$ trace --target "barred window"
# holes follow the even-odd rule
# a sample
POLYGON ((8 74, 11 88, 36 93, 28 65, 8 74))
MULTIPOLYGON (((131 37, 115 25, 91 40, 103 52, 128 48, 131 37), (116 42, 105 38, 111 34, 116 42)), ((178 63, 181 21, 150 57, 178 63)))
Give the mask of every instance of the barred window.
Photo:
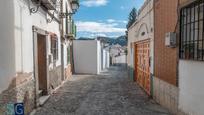
POLYGON ((203 24, 204 17, 203 13, 204 9, 203 4, 204 6, 204 0, 197 0, 197 1, 181 9, 180 32, 180 58, 182 59, 197 60, 204 61, 204 33, 203 24))

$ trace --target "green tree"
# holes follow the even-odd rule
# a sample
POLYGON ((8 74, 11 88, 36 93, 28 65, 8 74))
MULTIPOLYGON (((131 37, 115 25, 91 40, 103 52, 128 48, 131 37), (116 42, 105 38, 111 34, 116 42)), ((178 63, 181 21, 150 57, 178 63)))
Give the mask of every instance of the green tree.
POLYGON ((137 14, 137 9, 135 8, 133 8, 129 14, 128 18, 128 22, 126 26, 128 30, 128 28, 137 20, 138 12, 137 14))

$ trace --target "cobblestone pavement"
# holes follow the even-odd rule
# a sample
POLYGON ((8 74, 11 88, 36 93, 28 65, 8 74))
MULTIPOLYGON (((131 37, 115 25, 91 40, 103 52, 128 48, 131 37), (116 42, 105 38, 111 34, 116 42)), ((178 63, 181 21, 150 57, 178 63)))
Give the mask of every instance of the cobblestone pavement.
POLYGON ((42 107, 38 109, 35 115, 169 115, 168 111, 166 110, 149 98, 146 95, 140 87, 133 82, 129 80, 127 76, 127 72, 124 66, 115 66, 110 68, 107 72, 104 72, 100 75, 74 75, 72 79, 67 82, 54 94, 51 97, 46 104, 42 107))

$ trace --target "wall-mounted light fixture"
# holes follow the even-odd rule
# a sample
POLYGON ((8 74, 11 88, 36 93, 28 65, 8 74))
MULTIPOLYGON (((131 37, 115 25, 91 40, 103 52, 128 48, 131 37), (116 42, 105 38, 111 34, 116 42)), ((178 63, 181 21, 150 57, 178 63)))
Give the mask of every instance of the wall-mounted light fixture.
POLYGON ((72 0, 71 2, 71 6, 74 13, 75 12, 79 9, 79 0, 72 0))
POLYGON ((65 18, 72 15, 76 13, 79 8, 79 0, 72 0, 71 2, 71 6, 72 12, 66 13, 60 13, 60 17, 63 18, 65 18))
POLYGON ((28 0, 28 4, 30 12, 30 14, 38 13, 37 12, 38 10, 41 5, 42 1, 43 0, 38 0, 32 1, 34 0, 28 0), (35 4, 35 7, 32 7, 31 9, 31 2, 35 2, 36 6, 35 4))

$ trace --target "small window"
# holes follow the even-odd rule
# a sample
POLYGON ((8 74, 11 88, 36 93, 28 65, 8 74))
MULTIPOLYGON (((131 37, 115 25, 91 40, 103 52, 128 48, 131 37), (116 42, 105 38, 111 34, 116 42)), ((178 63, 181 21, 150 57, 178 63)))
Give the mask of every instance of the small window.
POLYGON ((58 39, 56 35, 52 35, 51 38, 51 52, 53 56, 53 59, 54 61, 58 60, 58 39))
POLYGON ((182 59, 197 60, 204 61, 204 33, 203 24, 204 18, 203 12, 204 8, 203 6, 204 2, 203 0, 199 0, 181 9, 181 13, 180 32, 180 58, 182 59))

